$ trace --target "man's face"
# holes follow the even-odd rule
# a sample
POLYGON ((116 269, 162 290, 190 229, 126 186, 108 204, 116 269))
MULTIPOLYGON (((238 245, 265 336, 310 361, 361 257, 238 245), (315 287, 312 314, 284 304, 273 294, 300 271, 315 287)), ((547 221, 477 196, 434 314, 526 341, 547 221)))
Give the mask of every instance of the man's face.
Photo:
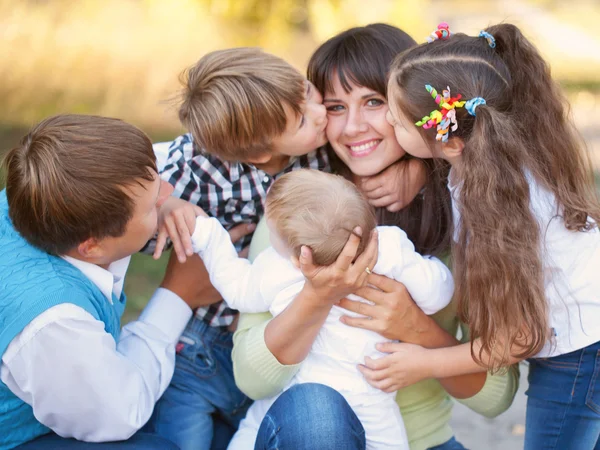
POLYGON ((126 188, 127 192, 134 204, 133 214, 127 225, 125 232, 122 236, 104 238, 97 243, 103 260, 96 263, 101 264, 109 264, 139 251, 154 235, 157 229, 158 209, 173 192, 173 187, 156 174, 151 182, 142 179, 126 188))

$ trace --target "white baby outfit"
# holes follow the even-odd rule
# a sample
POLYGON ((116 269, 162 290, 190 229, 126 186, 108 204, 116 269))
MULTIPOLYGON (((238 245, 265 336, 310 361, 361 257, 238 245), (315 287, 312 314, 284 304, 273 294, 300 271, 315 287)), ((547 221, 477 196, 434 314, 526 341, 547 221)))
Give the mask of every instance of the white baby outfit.
MULTIPOLYGON (((369 385, 356 366, 365 362, 366 355, 375 359, 384 355, 375 349, 375 344, 387 340, 375 332, 345 325, 340 320, 341 315, 354 315, 347 310, 334 306, 318 334, 308 355, 286 389, 298 383, 320 383, 334 388, 345 398, 365 428, 367 449, 409 449, 408 440, 394 393, 386 393, 369 385)), ((194 250, 203 259, 213 284, 230 306, 242 312, 271 312, 274 317, 283 311, 303 288, 305 278, 289 259, 281 256, 271 247, 261 253, 252 264, 248 260, 239 258, 225 229, 213 218, 198 217, 192 240, 194 250)), ((418 306, 427 314, 432 314, 443 308, 450 302, 454 288, 451 273, 439 259, 419 255, 403 230, 396 227, 378 227, 379 253, 373 272, 390 277, 404 284, 418 306)), ((279 395, 256 401, 250 408, 228 448, 244 450, 254 447, 258 429, 268 409, 279 395)), ((354 300, 367 302, 356 296, 349 296, 354 300)))

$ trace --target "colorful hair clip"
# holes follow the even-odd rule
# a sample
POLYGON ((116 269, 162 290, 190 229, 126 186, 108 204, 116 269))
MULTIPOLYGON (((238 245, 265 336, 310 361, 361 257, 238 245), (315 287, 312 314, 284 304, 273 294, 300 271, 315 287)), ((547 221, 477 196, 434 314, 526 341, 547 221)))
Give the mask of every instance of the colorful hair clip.
POLYGON ((464 106, 466 101, 461 101, 461 95, 460 94, 455 97, 451 97, 450 88, 446 88, 441 96, 438 94, 437 90, 430 85, 425 85, 426 89, 434 100, 440 107, 440 109, 432 111, 429 115, 424 117, 414 125, 421 126, 425 129, 431 128, 436 124, 437 135, 436 140, 444 142, 448 141, 449 130, 455 132, 458 128, 456 117, 456 109, 464 106))
POLYGON ((491 48, 495 48, 496 47, 496 43, 495 39, 493 35, 483 30, 479 33, 478 37, 482 37, 486 39, 488 43, 488 44, 491 48))
POLYGON ((476 108, 481 105, 486 105, 486 101, 484 98, 480 97, 474 97, 466 102, 465 104, 465 108, 470 115, 472 116, 476 116, 476 108))
POLYGON ((431 35, 427 37, 427 42, 430 43, 436 40, 445 40, 449 38, 452 34, 449 28, 449 25, 445 22, 440 23, 435 31, 431 33, 431 35))

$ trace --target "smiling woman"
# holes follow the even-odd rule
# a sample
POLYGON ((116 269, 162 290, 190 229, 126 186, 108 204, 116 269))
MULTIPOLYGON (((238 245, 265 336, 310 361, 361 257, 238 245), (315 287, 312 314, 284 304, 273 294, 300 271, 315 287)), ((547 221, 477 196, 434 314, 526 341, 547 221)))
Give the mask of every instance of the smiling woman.
POLYGON ((393 127, 387 122, 386 115, 389 109, 387 99, 387 73, 392 61, 397 54, 415 45, 415 41, 401 29, 385 24, 374 24, 366 27, 352 28, 323 43, 312 56, 308 65, 308 77, 324 95, 324 103, 327 109, 328 125, 326 130, 332 169, 365 189, 365 182, 371 177, 381 173, 400 160, 396 167, 402 168, 397 175, 403 178, 399 183, 403 191, 414 192, 405 208, 393 213, 384 208, 377 208, 378 225, 396 225, 402 227, 420 253, 439 256, 447 253, 449 246, 447 230, 449 211, 449 198, 445 184, 439 182, 440 178, 431 176, 434 170, 447 174, 448 166, 443 163, 411 158, 397 142, 393 127), (422 195, 414 196, 420 191, 422 195))
POLYGON ((344 88, 338 74, 334 73, 331 90, 326 90, 324 100, 328 115, 327 138, 332 148, 340 159, 354 175, 362 177, 376 175, 403 157, 406 153, 394 138, 394 133, 385 119, 388 108, 385 96, 370 88, 358 85, 351 81, 349 85, 349 90, 344 88))

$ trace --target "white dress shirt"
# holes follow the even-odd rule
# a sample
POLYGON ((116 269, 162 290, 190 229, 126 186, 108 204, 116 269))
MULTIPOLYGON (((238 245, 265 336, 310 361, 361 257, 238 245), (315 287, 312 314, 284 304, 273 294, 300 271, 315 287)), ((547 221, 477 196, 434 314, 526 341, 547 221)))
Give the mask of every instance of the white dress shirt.
MULTIPOLYGON (((82 308, 70 303, 61 304, 48 309, 33 320, 12 340, 2 358, 0 368, 0 378, 14 394, 32 407, 36 419, 62 437, 70 437, 89 442, 101 442, 127 439, 143 426, 150 417, 155 403, 168 386, 174 370, 175 344, 192 314, 191 310, 176 294, 159 287, 137 321, 130 323, 123 328, 118 343, 104 328, 104 324, 82 308)), ((112 292, 119 299, 123 288, 124 278, 131 257, 114 262, 107 271, 99 266, 64 256, 101 290, 108 302, 112 302, 112 292)))
MULTIPOLYGON (((319 383, 332 387, 342 394, 357 415, 366 432, 367 449, 383 449, 408 450, 408 442, 394 393, 386 393, 371 386, 357 368, 357 364, 364 364, 365 357, 378 358, 383 355, 374 348, 377 343, 387 340, 373 331, 348 326, 339 321, 342 315, 353 314, 335 305, 331 310, 302 365, 285 390, 298 383, 319 383)), ((305 279, 301 271, 272 247, 259 254, 251 265, 248 260, 239 258, 228 234, 215 218, 198 217, 192 239, 193 248, 203 259, 212 282, 229 306, 243 312, 259 312, 270 311, 275 317, 287 308, 304 286, 305 279)), ((437 258, 420 256, 404 231, 397 227, 378 227, 379 253, 373 272, 390 277, 404 284, 418 306, 427 314, 433 314, 448 305, 453 294, 454 284, 449 269, 437 258)), ((267 411, 279 395, 253 402, 228 448, 230 450, 253 448, 259 427, 267 411)), ((364 302, 368 301, 352 294, 351 299, 364 302)))

